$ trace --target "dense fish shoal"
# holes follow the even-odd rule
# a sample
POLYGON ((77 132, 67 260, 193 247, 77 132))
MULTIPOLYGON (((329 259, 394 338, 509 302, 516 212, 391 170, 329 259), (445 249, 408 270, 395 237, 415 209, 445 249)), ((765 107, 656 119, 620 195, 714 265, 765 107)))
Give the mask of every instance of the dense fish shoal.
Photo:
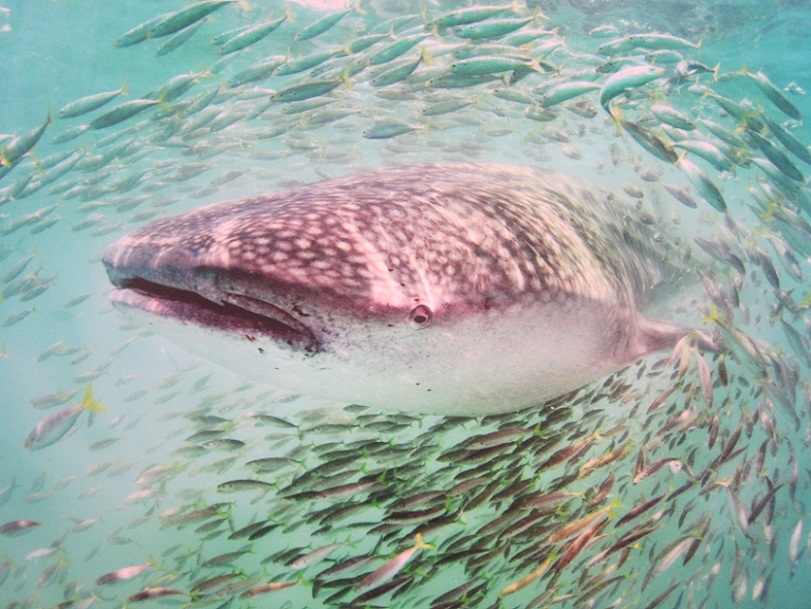
MULTIPOLYGON (((84 90, 57 87, 27 101, 30 119, 0 132, 0 347, 4 416, 0 486, 0 594, 10 606, 252 606, 259 601, 294 607, 389 606, 396 607, 801 606, 808 584, 801 576, 809 558, 808 498, 809 344, 809 155, 803 75, 764 69, 723 49, 734 34, 757 27, 748 7, 646 19, 597 17, 570 7, 441 3, 424 10, 362 2, 335 10, 247 6, 240 2, 203 0, 115 17, 103 35, 74 42, 109 57, 108 74, 88 74, 84 90), (357 404, 316 402, 211 365, 113 313, 100 256, 108 244, 149 222, 211 203, 391 166, 441 162, 530 164, 602 184, 631 200, 638 219, 678 244, 694 272, 655 315, 718 335, 725 347, 714 354, 685 341, 549 402, 518 411, 475 418, 386 413, 357 404), (30 451, 25 440, 45 420, 37 435, 49 445, 30 451)), ((31 26, 13 6, 4 35, 23 36, 31 26)))

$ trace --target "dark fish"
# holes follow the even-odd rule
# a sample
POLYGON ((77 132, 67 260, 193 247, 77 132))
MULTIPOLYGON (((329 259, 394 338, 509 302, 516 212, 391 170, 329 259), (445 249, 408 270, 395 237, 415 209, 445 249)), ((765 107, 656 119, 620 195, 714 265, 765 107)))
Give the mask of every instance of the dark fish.
POLYGON ((0 534, 7 536, 17 536, 29 532, 35 527, 42 526, 40 522, 32 520, 16 520, 0 525, 0 534))

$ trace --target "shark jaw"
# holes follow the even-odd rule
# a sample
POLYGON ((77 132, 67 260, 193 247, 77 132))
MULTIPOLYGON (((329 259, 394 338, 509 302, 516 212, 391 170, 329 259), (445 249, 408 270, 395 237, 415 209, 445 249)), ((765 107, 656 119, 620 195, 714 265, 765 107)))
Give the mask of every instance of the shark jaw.
POLYGON ((238 294, 209 289, 206 296, 196 291, 169 286, 138 277, 123 278, 119 277, 113 281, 117 287, 110 295, 111 302, 117 306, 141 310, 164 318, 173 319, 221 332, 244 336, 250 340, 259 336, 272 340, 280 346, 311 356, 319 351, 319 343, 315 336, 305 324, 281 308, 263 300, 238 294))

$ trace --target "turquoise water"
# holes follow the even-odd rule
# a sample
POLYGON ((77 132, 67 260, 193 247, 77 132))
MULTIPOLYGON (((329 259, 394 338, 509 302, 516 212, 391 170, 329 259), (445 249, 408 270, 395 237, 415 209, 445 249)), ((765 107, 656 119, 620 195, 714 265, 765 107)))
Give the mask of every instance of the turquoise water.
MULTIPOLYGON (((170 588, 183 593, 129 604, 246 607, 390 606, 809 607, 808 435, 809 411, 808 189, 778 155, 758 166, 746 160, 768 154, 744 138, 729 171, 687 154, 722 194, 729 211, 720 214, 680 167, 643 148, 600 107, 599 90, 553 107, 545 121, 532 119, 523 103, 495 90, 529 95, 552 79, 606 81, 612 72, 595 72, 609 57, 593 55, 599 45, 634 34, 660 31, 700 44, 676 52, 717 71, 680 79, 673 58, 649 59, 638 47, 622 54, 663 67, 665 76, 612 99, 624 120, 644 125, 663 142, 678 137, 648 115, 651 104, 667 104, 692 118, 713 120, 740 140, 764 114, 806 145, 811 139, 807 125, 789 118, 742 70, 763 71, 792 105, 809 116, 808 29, 811 13, 802 3, 550 2, 528 27, 548 30, 521 50, 557 69, 531 73, 509 86, 500 79, 451 90, 423 84, 426 77, 446 74, 458 32, 424 29, 423 22, 459 7, 458 3, 366 3, 310 42, 292 37, 325 13, 296 4, 236 3, 218 8, 177 50, 157 55, 169 36, 122 48, 113 45, 128 30, 183 2, 5 1, 0 8, 0 135, 20 136, 53 117, 33 151, 9 162, 0 184, 0 409, 0 525, 28 519, 40 523, 19 535, 0 535, 0 607, 123 606, 143 589, 170 588), (731 349, 723 355, 704 354, 713 387, 703 386, 697 353, 670 361, 660 353, 549 405, 506 416, 472 420, 383 414, 296 396, 208 363, 126 319, 106 301, 110 286, 99 258, 108 243, 153 219, 208 203, 394 164, 442 160, 496 161, 550 167, 636 195, 672 238, 688 244, 702 269, 678 297, 658 306, 663 317, 724 334, 731 349), (284 63, 324 49, 339 49, 376 28, 388 35, 374 50, 416 30, 432 34, 402 57, 425 58, 407 82, 375 88, 350 53, 302 72, 229 87, 235 74, 274 54, 284 63), (196 73, 187 91, 116 125, 66 138, 66 133, 124 101, 149 97, 177 75, 196 73), (88 383, 106 413, 83 413, 68 435, 41 451, 26 450, 25 441, 38 421, 81 401, 88 383), (363 577, 413 545, 417 531, 435 548, 418 550, 395 579, 401 585, 366 602, 363 577), (347 78, 322 98, 333 101, 324 108, 270 102, 273 92, 308 79, 347 78), (266 38, 231 55, 218 55, 217 34, 282 16, 287 9, 292 17, 266 38), (129 93, 84 116, 59 120, 56 112, 71 101, 125 86, 129 93), (362 137, 374 125, 404 123, 415 131, 382 140, 362 137), (752 107, 742 120, 725 114, 707 90, 752 107), (429 120, 420 109, 451 97, 469 105, 429 120), (116 583, 95 583, 105 573, 149 562, 143 573, 116 583), (297 557, 339 543, 329 555, 299 571, 290 565, 297 557), (550 492, 572 493, 546 511, 525 504, 550 492), (294 585, 251 598, 244 592, 271 581, 294 585), (691 240, 699 235, 724 251, 713 260, 691 240), (335 575, 322 572, 354 556, 369 560, 335 575), (697 208, 679 203, 663 186, 684 188, 697 208), (504 429, 515 430, 500 441, 485 435, 504 429), (369 481, 342 494, 336 487, 369 481), (211 95, 207 108, 189 108, 211 95)), ((810 168, 765 129, 765 136, 806 179, 810 168)), ((718 140, 701 126, 696 139, 718 140)), ((520 6, 517 14, 530 17, 536 6, 520 6)))

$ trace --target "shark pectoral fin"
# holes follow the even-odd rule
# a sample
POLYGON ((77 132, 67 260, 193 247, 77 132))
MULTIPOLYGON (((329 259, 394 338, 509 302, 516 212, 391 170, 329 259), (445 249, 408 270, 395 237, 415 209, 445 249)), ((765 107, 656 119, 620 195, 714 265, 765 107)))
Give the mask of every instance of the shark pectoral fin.
POLYGON ((617 355, 629 363, 651 353, 674 349, 681 340, 686 339, 691 345, 699 349, 714 352, 718 352, 721 348, 717 340, 709 333, 702 330, 678 325, 664 321, 643 316, 639 316, 634 335, 631 339, 625 352, 617 355))

